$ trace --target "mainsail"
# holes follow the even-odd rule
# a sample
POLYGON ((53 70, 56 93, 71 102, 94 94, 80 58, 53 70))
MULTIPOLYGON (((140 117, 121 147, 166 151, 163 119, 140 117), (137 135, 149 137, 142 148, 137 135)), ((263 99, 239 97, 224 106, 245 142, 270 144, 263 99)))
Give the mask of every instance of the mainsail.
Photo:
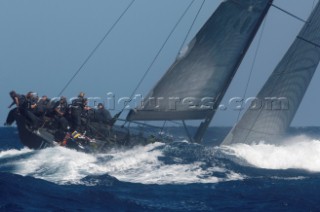
POLYGON ((228 0, 223 2, 208 20, 189 44, 180 54, 170 68, 143 101, 141 106, 130 112, 127 117, 127 121, 138 120, 179 120, 202 119, 206 120, 206 127, 210 122, 223 96, 233 77, 272 3, 272 0, 228 0))
POLYGON ((256 99, 251 106, 245 113, 240 121, 230 132, 222 143, 224 145, 235 143, 245 143, 249 144, 261 141, 272 142, 284 135, 292 120, 300 104, 317 67, 320 59, 320 3, 318 3, 306 23, 285 55, 258 94, 256 99))

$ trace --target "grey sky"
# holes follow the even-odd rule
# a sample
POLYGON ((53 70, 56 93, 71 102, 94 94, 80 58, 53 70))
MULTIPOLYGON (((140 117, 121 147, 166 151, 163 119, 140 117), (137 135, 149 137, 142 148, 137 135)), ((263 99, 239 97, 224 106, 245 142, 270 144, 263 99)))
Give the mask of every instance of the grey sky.
MULTIPOLYGON (((7 92, 13 89, 19 93, 36 92, 40 95, 46 94, 50 97, 56 96, 126 7, 131 0, 58 0, 54 1, 44 0, 0 0, 0 25, 1 29, 0 38, 0 106, 2 110, 0 117, 4 122, 8 111, 7 107, 11 102, 7 92)), ((118 98, 130 95, 146 70, 169 33, 190 1, 172 0, 137 0, 132 7, 115 28, 95 54, 68 88, 63 95, 70 97, 77 95, 80 91, 84 91, 88 97, 97 97, 106 98, 108 92, 113 92, 118 98)), ((247 95, 254 96, 273 70, 301 28, 302 23, 272 7, 266 20, 264 33, 247 95)), ((198 1, 190 11, 171 38, 137 93, 146 94, 163 74, 174 60, 189 27, 202 1, 198 1)), ((317 71, 292 125, 320 125, 317 113, 320 103, 318 92, 320 76, 317 71)), ((229 89, 226 96, 222 103, 227 104, 229 98, 243 95, 259 37, 259 32, 229 89)), ((316 0, 275 0, 274 3, 304 19, 308 17, 316 0)), ((192 32, 191 38, 216 8, 221 0, 207 0, 192 32)), ((232 110, 218 112, 211 125, 233 125, 236 120, 238 113, 232 110)))

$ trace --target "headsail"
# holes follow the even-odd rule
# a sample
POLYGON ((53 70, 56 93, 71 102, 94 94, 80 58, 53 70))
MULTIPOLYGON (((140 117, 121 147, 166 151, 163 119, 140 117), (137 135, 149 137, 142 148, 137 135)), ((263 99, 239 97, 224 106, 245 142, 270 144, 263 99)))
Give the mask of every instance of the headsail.
POLYGON ((291 122, 307 89, 320 60, 320 3, 318 3, 308 20, 295 40, 266 83, 258 94, 254 105, 246 111, 242 118, 226 137, 222 144, 226 145, 234 143, 250 143, 262 141, 271 142, 285 133, 291 122))
POLYGON ((273 1, 271 0, 227 0, 222 3, 185 49, 181 53, 173 64, 144 100, 142 105, 128 114, 127 120, 176 120, 205 119, 209 124, 223 96, 256 33, 273 1))

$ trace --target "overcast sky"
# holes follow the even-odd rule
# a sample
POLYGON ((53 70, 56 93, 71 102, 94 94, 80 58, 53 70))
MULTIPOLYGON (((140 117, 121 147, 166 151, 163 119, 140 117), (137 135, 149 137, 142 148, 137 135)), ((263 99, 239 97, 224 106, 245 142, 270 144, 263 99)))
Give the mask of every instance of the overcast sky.
MULTIPOLYGON (((24 94, 30 91, 37 92, 40 96, 45 94, 51 97, 57 96, 61 90, 132 0, 0 0, 0 105, 1 109, 0 118, 4 122, 8 111, 7 106, 12 102, 8 94, 11 89, 24 94)), ((116 99, 130 96, 175 24, 191 0, 136 0, 132 6, 93 56, 63 94, 68 97, 76 96, 80 91, 84 91, 87 97, 99 97, 106 99, 109 92, 115 93, 116 99)), ((261 42, 247 96, 254 96, 259 90, 281 58, 303 25, 303 23, 272 7, 266 19, 261 42)), ((184 38, 199 8, 202 1, 198 0, 192 7, 169 41, 140 88, 137 90, 137 94, 146 95, 175 59, 184 38)), ((318 126, 320 122, 318 113, 320 106, 319 89, 320 77, 318 69, 294 120, 292 125, 305 126, 318 126)), ((243 96, 260 34, 260 30, 249 50, 232 83, 222 104, 228 104, 228 100, 232 97, 243 96)), ((293 13, 306 20, 317 0, 275 0, 274 4, 293 13)), ((220 0, 207 0, 188 39, 189 41, 221 2, 220 0)), ((218 112, 211 125, 233 125, 237 119, 238 113, 232 110, 218 112)))

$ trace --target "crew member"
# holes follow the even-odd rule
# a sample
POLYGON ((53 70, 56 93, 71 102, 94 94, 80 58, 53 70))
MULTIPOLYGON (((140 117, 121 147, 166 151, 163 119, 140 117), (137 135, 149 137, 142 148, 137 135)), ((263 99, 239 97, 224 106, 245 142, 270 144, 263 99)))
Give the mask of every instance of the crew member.
POLYGON ((98 106, 97 110, 95 112, 95 119, 97 122, 105 124, 110 125, 110 122, 112 118, 110 112, 106 109, 102 103, 99 103, 98 106))
POLYGON ((74 130, 78 131, 82 131, 80 130, 81 126, 81 114, 83 113, 85 106, 85 101, 84 96, 86 95, 82 92, 81 91, 77 98, 72 101, 71 106, 71 116, 74 130))
POLYGON ((5 126, 9 126, 12 125, 15 120, 15 115, 16 113, 20 113, 20 106, 24 104, 25 104, 26 99, 24 95, 20 95, 15 92, 16 91, 11 91, 9 94, 13 101, 8 107, 9 108, 10 108, 14 105, 16 105, 16 107, 10 110, 7 117, 6 122, 4 124, 5 126))
POLYGON ((50 99, 45 95, 43 95, 39 100, 37 103, 37 105, 35 113, 38 117, 43 117, 47 112, 48 105, 50 101, 50 99))
POLYGON ((31 127, 35 129, 38 129, 39 125, 39 120, 35 114, 37 106, 37 96, 35 96, 33 92, 28 92, 26 96, 26 103, 20 110, 25 117, 31 122, 31 127))
POLYGON ((66 132, 68 129, 68 122, 65 116, 67 116, 66 115, 68 111, 68 107, 66 99, 63 95, 58 102, 55 105, 53 109, 54 111, 54 118, 57 122, 59 126, 59 128, 66 132))
POLYGON ((99 123, 98 128, 99 131, 105 136, 109 136, 111 132, 112 124, 111 122, 112 118, 110 112, 106 109, 102 103, 99 103, 98 106, 99 107, 95 110, 94 117, 95 115, 94 120, 99 123))

